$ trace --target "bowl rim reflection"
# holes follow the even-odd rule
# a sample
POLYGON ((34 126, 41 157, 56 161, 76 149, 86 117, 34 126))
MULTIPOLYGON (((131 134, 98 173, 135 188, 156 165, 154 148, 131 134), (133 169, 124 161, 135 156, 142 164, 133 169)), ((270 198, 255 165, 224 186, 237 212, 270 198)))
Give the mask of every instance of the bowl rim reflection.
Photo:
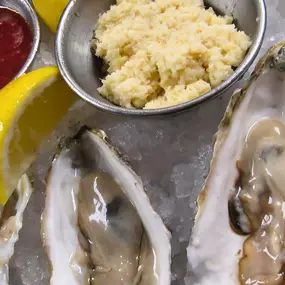
POLYGON ((191 101, 170 107, 159 109, 131 109, 115 105, 112 103, 106 103, 93 97, 93 96, 87 93, 76 81, 69 70, 65 61, 65 57, 63 47, 64 43, 63 42, 65 31, 69 16, 73 12, 73 8, 77 0, 71 0, 64 10, 59 23, 55 43, 55 55, 57 64, 59 68, 60 72, 64 79, 73 91, 78 94, 81 98, 95 107, 101 110, 113 113, 113 114, 143 116, 153 116, 171 114, 177 113, 189 109, 215 97, 222 94, 242 77, 250 67, 256 58, 262 45, 266 29, 267 18, 267 14, 265 0, 253 0, 256 2, 258 19, 257 20, 258 26, 256 34, 256 38, 247 54, 242 62, 230 77, 209 92, 191 101))
POLYGON ((33 62, 35 58, 39 48, 40 40, 40 27, 38 18, 34 9, 28 0, 19 0, 13 2, 16 3, 16 8, 15 5, 12 9, 9 5, 7 5, 0 3, 0 8, 7 8, 18 13, 23 17, 25 18, 25 15, 22 14, 17 7, 24 7, 24 11, 28 13, 30 18, 31 18, 31 22, 30 24, 27 20, 27 23, 32 30, 33 34, 33 41, 31 50, 24 64, 17 74, 15 76, 12 81, 16 79, 25 73, 29 68, 33 62))

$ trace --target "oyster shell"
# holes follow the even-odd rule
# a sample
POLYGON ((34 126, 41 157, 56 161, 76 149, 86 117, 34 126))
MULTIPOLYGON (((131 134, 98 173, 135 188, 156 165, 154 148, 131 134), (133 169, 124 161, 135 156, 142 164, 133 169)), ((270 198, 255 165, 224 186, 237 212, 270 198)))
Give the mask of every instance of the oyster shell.
POLYGON ((19 232, 22 228, 23 214, 26 207, 30 198, 32 192, 32 188, 27 175, 23 175, 19 182, 17 187, 13 195, 9 199, 3 210, 0 221, 0 285, 8 285, 9 279, 9 271, 8 264, 10 259, 14 253, 14 248, 15 244, 18 240, 19 236, 19 232))
POLYGON ((121 158, 117 151, 108 144, 104 132, 84 130, 63 149, 53 162, 51 170, 47 183, 47 195, 42 228, 44 244, 47 250, 52 270, 50 284, 55 285, 89 284, 104 285, 111 284, 170 285, 170 236, 161 219, 154 211, 144 190, 141 180, 121 158))
POLYGON ((198 200, 198 212, 187 252, 188 258, 188 273, 185 279, 186 284, 222 284, 228 285, 235 284, 284 284, 285 264, 284 256, 285 244, 285 177, 284 167, 285 159, 285 97, 285 42, 281 42, 270 49, 258 64, 248 84, 241 90, 236 91, 231 99, 216 136, 216 140, 210 172, 198 200))

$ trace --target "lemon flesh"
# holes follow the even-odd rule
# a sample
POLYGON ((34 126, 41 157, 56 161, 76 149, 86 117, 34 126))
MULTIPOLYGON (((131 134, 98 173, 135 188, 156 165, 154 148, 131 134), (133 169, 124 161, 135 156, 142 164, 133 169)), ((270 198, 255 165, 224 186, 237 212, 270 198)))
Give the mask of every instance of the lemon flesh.
POLYGON ((53 33, 55 33, 61 16, 65 8, 69 1, 70 0, 33 0, 34 7, 36 11, 40 16, 44 22, 49 28, 53 33))
POLYGON ((4 205, 16 187, 20 178, 27 170, 35 158, 36 153, 41 143, 52 131, 76 99, 76 95, 72 92, 60 76, 57 67, 46 67, 27 74, 19 78, 8 85, 0 91, 0 204, 4 205))

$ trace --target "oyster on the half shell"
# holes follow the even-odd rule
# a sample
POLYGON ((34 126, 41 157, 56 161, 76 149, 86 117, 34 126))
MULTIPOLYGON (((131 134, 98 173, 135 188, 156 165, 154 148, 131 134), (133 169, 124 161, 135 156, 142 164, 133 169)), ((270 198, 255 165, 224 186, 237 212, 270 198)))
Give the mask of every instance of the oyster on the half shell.
POLYGON ((262 284, 273 285, 285 284, 285 41, 271 48, 259 63, 248 84, 242 90, 238 90, 232 97, 218 131, 210 172, 203 190, 198 198, 198 211, 189 246, 187 251, 188 259, 188 273, 185 280, 186 284, 197 285, 208 285, 217 284, 221 285, 250 284, 258 285, 262 284))
POLYGON ((24 211, 26 208, 32 192, 32 188, 28 177, 25 173, 19 181, 16 189, 10 198, 5 206, 0 219, 0 285, 8 285, 9 281, 9 269, 8 264, 10 259, 14 253, 14 249, 15 245, 19 238, 19 232, 22 227, 23 217, 24 211))
POLYGON ((106 285, 122 284, 127 285, 170 285, 170 236, 161 219, 154 211, 144 190, 141 180, 121 158, 117 151, 107 143, 105 134, 101 131, 92 131, 85 129, 78 134, 59 154, 53 162, 47 182, 46 202, 42 228, 44 244, 50 260, 51 268, 50 285, 83 285, 87 284, 106 285))

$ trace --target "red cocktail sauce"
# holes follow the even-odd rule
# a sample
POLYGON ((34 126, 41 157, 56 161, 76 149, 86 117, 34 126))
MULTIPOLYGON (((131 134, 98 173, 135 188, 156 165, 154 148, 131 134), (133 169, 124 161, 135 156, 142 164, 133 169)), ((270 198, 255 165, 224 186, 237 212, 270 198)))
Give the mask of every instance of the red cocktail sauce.
POLYGON ((32 32, 28 24, 22 16, 18 13, 9 9, 5 8, 0 8, 0 89, 4 87, 7 84, 15 77, 22 67, 27 59, 32 48, 33 36, 32 32))

